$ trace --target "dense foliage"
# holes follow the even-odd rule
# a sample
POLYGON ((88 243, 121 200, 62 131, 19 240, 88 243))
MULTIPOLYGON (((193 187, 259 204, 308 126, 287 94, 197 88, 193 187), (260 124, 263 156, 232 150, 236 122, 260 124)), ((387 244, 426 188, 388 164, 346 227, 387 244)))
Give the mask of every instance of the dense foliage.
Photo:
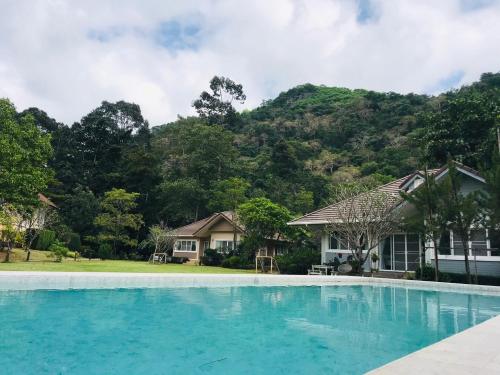
MULTIPOLYGON (((206 216, 216 210, 232 209, 249 200, 267 198, 271 203, 286 207, 292 217, 319 207, 332 199, 337 185, 356 180, 372 185, 378 185, 427 165, 431 168, 443 163, 449 155, 479 169, 491 169, 500 96, 500 73, 482 75, 480 82, 434 97, 412 94, 383 93, 306 84, 287 91, 252 110, 237 113, 231 103, 245 101, 244 87, 226 78, 217 76, 210 84, 210 91, 202 93, 195 105, 200 117, 180 118, 174 122, 150 128, 138 105, 121 101, 115 103, 105 102, 70 126, 57 122, 40 109, 33 108, 17 113, 10 102, 3 100, 0 110, 0 125, 24 142, 20 150, 24 163, 20 170, 33 177, 28 184, 18 179, 26 188, 24 195, 32 199, 35 192, 43 192, 58 205, 61 222, 68 227, 67 232, 80 234, 83 252, 122 257, 126 256, 146 237, 150 226, 162 221, 172 228, 206 216), (124 214, 134 218, 132 225, 118 228, 112 223, 105 207, 106 193, 120 188, 127 194, 134 193, 134 203, 124 214)), ((6 145, 0 148, 0 172, 5 174, 6 162, 11 156, 5 152, 6 145)), ((13 188, 3 183, 0 187, 0 197, 11 199, 13 188)), ((1 131, 0 142, 8 142, 1 131)))

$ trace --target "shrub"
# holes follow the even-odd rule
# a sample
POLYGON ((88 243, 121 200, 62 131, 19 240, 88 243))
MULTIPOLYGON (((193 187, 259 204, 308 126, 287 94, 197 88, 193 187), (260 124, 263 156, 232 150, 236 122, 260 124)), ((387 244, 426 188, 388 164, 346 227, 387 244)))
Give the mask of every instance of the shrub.
POLYGON ((319 264, 321 261, 321 256, 320 252, 314 249, 305 248, 302 248, 291 251, 287 254, 276 257, 277 262, 281 273, 288 274, 307 274, 309 268, 314 264, 319 264))
POLYGON ((56 235, 54 231, 50 230, 41 230, 36 241, 35 249, 40 250, 48 250, 53 243, 54 243, 56 239, 56 235))
POLYGON ((239 256, 235 255, 233 255, 223 260, 221 265, 225 268, 242 268, 243 264, 242 260, 239 256))
MULTIPOLYGON (((417 267, 416 271, 415 272, 415 277, 417 280, 430 281, 435 281, 435 271, 434 267, 427 265, 422 266, 424 267, 417 267)), ((451 282, 451 278, 449 274, 441 272, 439 272, 439 281, 442 282, 451 282)))
POLYGON ((71 233, 68 235, 67 246, 68 248, 73 251, 80 251, 81 247, 81 243, 80 236, 78 233, 71 233))
POLYGON ((112 247, 110 244, 106 243, 101 243, 99 246, 98 252, 97 254, 99 258, 103 260, 110 259, 112 256, 112 247))
POLYGON ((69 249, 66 247, 60 242, 56 240, 56 241, 51 244, 48 250, 51 252, 51 256, 54 257, 56 262, 61 262, 63 257, 65 257, 68 255, 69 249))
POLYGON ((212 249, 207 249, 204 251, 204 255, 200 258, 200 263, 201 265, 210 266, 220 266, 223 260, 223 255, 212 249))
POLYGON ((96 251, 90 246, 86 245, 82 245, 80 251, 81 256, 89 259, 89 260, 96 257, 96 251))

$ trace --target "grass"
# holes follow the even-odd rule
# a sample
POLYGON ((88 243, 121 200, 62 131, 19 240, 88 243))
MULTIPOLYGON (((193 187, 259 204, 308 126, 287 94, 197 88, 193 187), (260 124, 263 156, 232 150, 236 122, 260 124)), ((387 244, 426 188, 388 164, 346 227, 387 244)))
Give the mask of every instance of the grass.
MULTIPOLYGON (((4 262, 0 263, 0 271, 28 271, 69 272, 131 272, 154 273, 209 273, 220 274, 243 273, 255 272, 252 270, 247 270, 229 269, 220 267, 200 266, 191 263, 187 264, 151 264, 145 261, 111 260, 96 260, 80 259, 76 261, 70 258, 66 258, 60 263, 54 262, 51 258, 47 257, 48 252, 38 251, 32 251, 31 258, 34 261, 24 262, 25 254, 23 250, 15 249, 11 255, 11 262, 7 263, 4 262)), ((0 254, 0 259, 4 259, 4 254, 0 254)))

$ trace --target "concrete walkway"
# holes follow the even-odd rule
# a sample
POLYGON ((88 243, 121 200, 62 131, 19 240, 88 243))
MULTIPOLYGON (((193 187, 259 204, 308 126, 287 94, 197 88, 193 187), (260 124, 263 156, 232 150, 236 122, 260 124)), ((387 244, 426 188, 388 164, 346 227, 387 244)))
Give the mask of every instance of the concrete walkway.
POLYGON ((491 319, 422 349, 369 372, 368 375, 391 375, 395 374, 416 375, 444 375, 448 374, 459 375, 465 374, 486 375, 500 374, 500 316, 491 319))

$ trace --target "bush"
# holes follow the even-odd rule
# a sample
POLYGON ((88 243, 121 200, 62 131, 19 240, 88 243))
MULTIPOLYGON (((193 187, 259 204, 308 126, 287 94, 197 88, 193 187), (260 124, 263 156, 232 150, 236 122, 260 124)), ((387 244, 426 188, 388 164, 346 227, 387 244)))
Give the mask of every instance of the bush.
POLYGON ((307 274, 309 268, 314 264, 321 264, 321 256, 320 252, 314 249, 304 248, 293 250, 287 254, 276 257, 277 262, 281 273, 288 274, 307 274))
POLYGON ((78 233, 70 233, 68 236, 67 242, 67 246, 70 250, 75 251, 80 251, 81 247, 81 243, 80 236, 78 233))
MULTIPOLYGON (((428 265, 424 265, 422 268, 418 267, 417 268, 415 272, 415 277, 417 280, 430 281, 435 281, 435 271, 434 267, 428 265)), ((450 274, 439 272, 439 281, 442 282, 451 282, 451 279, 450 274)))
POLYGON ((246 258, 239 256, 233 255, 223 260, 221 265, 225 268, 242 269, 248 269, 253 268, 253 264, 252 264, 245 260, 246 258))
POLYGON ((51 245, 56 241, 56 235, 54 231, 50 230, 41 230, 39 234, 34 248, 38 250, 48 250, 51 245))
POLYGON ((112 255, 112 247, 110 244, 106 243, 102 243, 99 245, 98 254, 97 252, 98 258, 103 259, 101 260, 111 259, 112 255))
POLYGON ((220 266, 223 260, 223 255, 212 249, 207 249, 204 251, 204 255, 200 258, 200 263, 201 265, 210 266, 220 266))
POLYGON ((56 240, 56 241, 51 244, 48 250, 51 252, 51 256, 55 258, 56 262, 61 262, 63 257, 65 257, 68 255, 69 249, 66 247, 60 242, 56 240))
POLYGON ((80 254, 84 257, 89 259, 89 260, 96 257, 96 251, 90 246, 86 245, 82 245, 80 250, 80 254))

